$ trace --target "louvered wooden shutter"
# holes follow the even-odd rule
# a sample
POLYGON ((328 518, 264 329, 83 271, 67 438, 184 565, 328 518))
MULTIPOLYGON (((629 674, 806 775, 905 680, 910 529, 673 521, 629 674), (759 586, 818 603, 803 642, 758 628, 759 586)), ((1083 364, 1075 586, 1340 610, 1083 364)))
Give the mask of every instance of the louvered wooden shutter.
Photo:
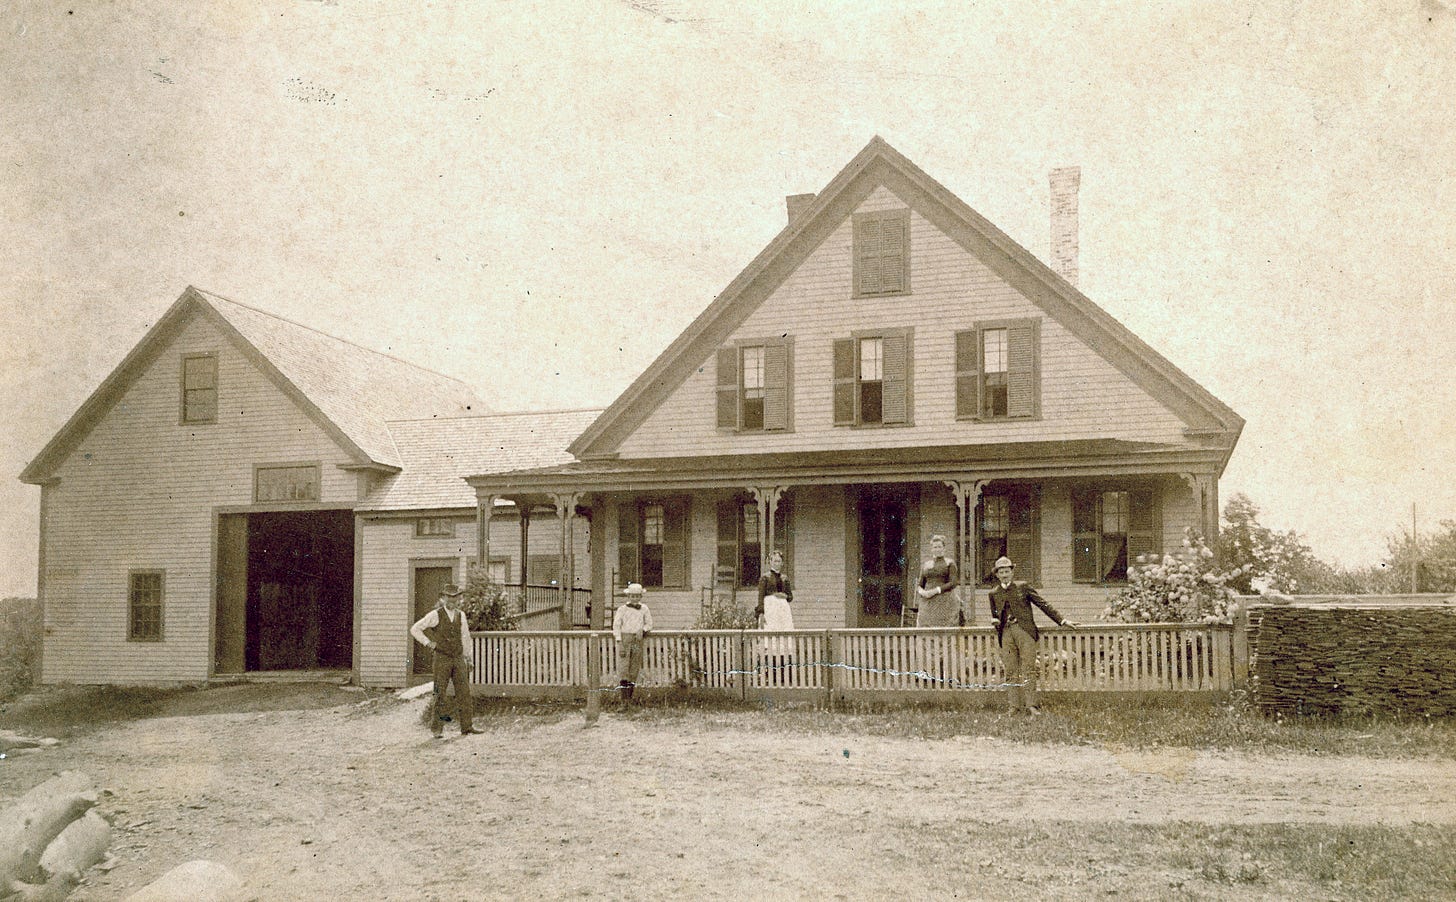
POLYGON ((1038 347, 1039 323, 1035 320, 1026 320, 1010 324, 1007 329, 1007 416, 1012 417, 1035 417, 1038 413, 1038 347))
POLYGON ((738 529, 743 503, 735 497, 718 501, 716 508, 717 534, 717 546, 716 563, 719 575, 733 573, 733 584, 737 585, 739 581, 738 573, 740 548, 738 534, 738 529))
POLYGON ((662 567, 664 587, 686 588, 688 584, 687 537, 687 503, 680 498, 664 503, 663 550, 663 560, 662 567))
POLYGON ((781 497, 775 510, 774 529, 776 548, 784 553, 785 559, 783 574, 793 582, 793 576, 795 560, 793 528, 792 499, 788 497, 781 497))
POLYGON ((1073 579, 1079 581, 1096 581, 1098 577, 1098 559, 1100 540, 1097 505, 1098 495, 1091 491, 1076 491, 1072 495, 1073 521, 1073 579))
POLYGON ((909 422, 911 332, 906 331, 885 334, 883 341, 882 422, 886 424, 903 424, 909 422))
POLYGON ((619 554, 618 571, 618 583, 624 586, 628 583, 640 581, 639 562, 640 557, 639 534, 639 511, 636 503, 623 503, 618 508, 619 517, 618 550, 619 554))
POLYGON ((1017 578, 1034 583, 1040 583, 1040 573, 1038 547, 1039 543, 1039 494, 1032 491, 1016 491, 1008 497, 1008 530, 1007 543, 1008 555, 1016 565, 1017 578))
POLYGON ((764 430, 785 430, 789 428, 789 391, 792 345, 787 341, 766 344, 764 351, 764 430))
POLYGON ((871 215, 855 219, 855 262, 858 294, 869 295, 906 291, 905 264, 907 217, 903 215, 871 215))
POLYGON ((1156 495, 1152 490, 1135 490, 1129 493, 1128 560, 1129 569, 1140 565, 1137 559, 1140 555, 1153 555, 1161 552, 1160 529, 1160 519, 1156 495))
POLYGON ((717 353, 717 428, 736 429, 738 425, 739 378, 738 373, 738 348, 720 348, 717 353))
POLYGON ((970 418, 979 416, 980 410, 979 332, 975 330, 955 332, 956 410, 956 417, 961 418, 970 418))
POLYGON ((853 339, 834 339, 833 344, 833 425, 854 425, 856 421, 855 404, 855 352, 853 339))

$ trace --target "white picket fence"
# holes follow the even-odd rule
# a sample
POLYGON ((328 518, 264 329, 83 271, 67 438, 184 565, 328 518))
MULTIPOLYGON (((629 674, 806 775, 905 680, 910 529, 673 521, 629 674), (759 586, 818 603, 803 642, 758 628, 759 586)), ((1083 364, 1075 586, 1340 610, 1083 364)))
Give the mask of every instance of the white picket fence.
MULTIPOLYGON (((747 698, 766 694, 817 695, 846 698, 894 693, 935 694, 1001 689, 1004 681, 999 648, 991 627, 950 629, 845 629, 780 632, 727 630, 655 631, 646 638, 640 686, 712 689, 747 698)), ((1226 625, 1182 624, 1109 624, 1043 630, 1039 653, 1039 688, 1050 691, 1119 692, 1188 692, 1227 691, 1234 685, 1233 629, 1226 625)), ((482 693, 521 695, 576 694, 588 688, 587 643, 597 642, 601 672, 598 689, 617 685, 616 644, 609 632, 523 632, 477 633, 474 684, 482 693)))

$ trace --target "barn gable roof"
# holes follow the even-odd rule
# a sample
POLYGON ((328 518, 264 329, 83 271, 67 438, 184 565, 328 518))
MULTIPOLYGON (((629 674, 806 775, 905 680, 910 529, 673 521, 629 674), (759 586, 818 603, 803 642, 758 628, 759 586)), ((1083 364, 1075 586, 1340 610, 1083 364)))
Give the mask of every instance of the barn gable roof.
POLYGON ((207 319, 327 433, 363 468, 397 470, 402 464, 387 423, 392 419, 451 416, 483 411, 478 396, 463 382, 190 286, 168 310, 22 472, 22 482, 42 483, 160 353, 170 340, 197 316, 207 319))
POLYGON ((580 459, 612 456, 620 445, 819 246, 877 188, 884 185, 1053 318, 1084 341, 1185 421, 1191 434, 1218 435, 1230 450, 1245 422, 1236 413, 1056 273, 883 140, 877 135, 814 199, 572 444, 569 450, 580 459))

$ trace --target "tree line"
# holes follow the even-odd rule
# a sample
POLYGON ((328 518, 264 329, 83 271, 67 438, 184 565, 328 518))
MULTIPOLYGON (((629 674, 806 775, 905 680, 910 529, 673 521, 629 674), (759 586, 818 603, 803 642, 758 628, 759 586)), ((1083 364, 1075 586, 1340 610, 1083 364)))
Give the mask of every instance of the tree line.
POLYGON ((1258 594, 1260 589, 1286 594, 1387 594, 1456 592, 1456 520, 1442 520, 1438 529, 1417 534, 1404 530, 1386 536, 1386 552, 1381 562, 1361 567, 1344 567, 1321 559, 1295 530, 1276 531, 1259 523, 1259 509, 1245 494, 1237 493, 1225 504, 1218 542, 1219 563, 1224 569, 1235 572, 1228 585, 1241 594, 1258 594))

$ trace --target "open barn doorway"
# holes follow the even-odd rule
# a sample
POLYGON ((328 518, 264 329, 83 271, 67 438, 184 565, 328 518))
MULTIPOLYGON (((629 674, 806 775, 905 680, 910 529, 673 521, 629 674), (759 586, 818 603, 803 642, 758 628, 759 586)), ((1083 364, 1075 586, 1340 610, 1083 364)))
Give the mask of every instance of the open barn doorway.
POLYGON ((220 515, 218 533, 218 576, 215 671, 220 674, 283 671, 349 669, 353 664, 354 518, 349 510, 268 512, 220 515))

